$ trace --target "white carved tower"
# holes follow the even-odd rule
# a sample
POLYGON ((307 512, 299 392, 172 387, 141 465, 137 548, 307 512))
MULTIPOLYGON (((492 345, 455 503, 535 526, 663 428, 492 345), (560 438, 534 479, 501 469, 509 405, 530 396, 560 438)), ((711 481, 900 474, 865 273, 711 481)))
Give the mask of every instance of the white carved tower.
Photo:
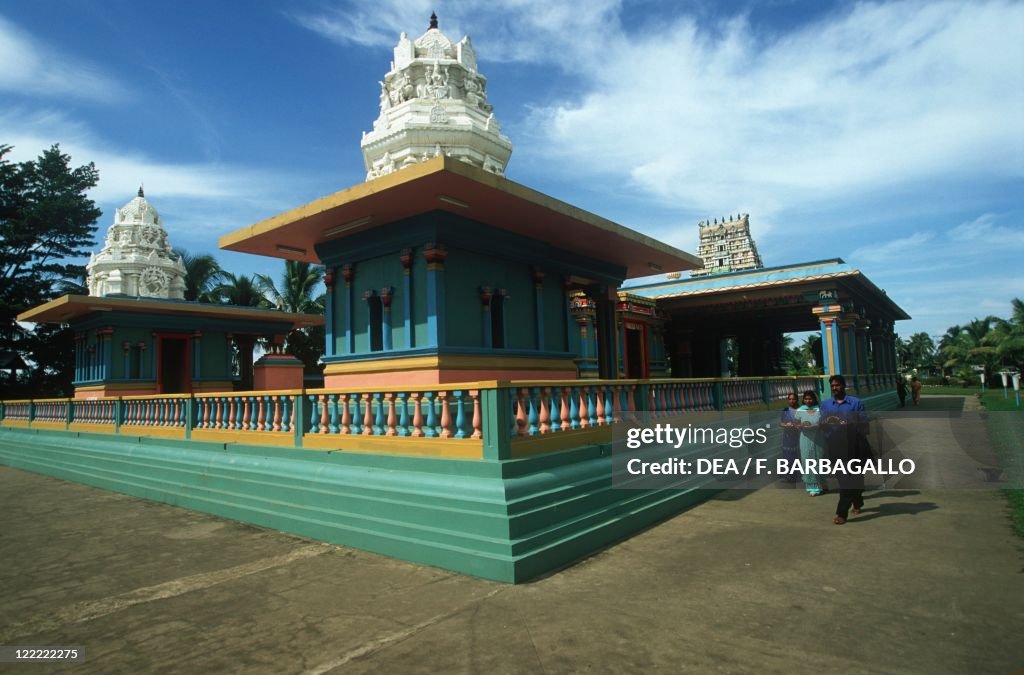
POLYGON ((512 151, 511 141, 503 134, 486 97, 486 78, 478 72, 475 54, 468 35, 455 45, 438 28, 436 15, 432 15, 429 30, 414 41, 410 41, 405 33, 401 33, 390 69, 381 83, 380 114, 370 132, 364 133, 361 144, 368 180, 443 154, 502 176, 512 151))
POLYGON ((114 224, 110 225, 102 251, 92 255, 87 265, 89 294, 93 296, 124 295, 168 299, 184 299, 185 270, 181 259, 175 256, 171 248, 157 212, 144 197, 141 186, 136 197, 115 212, 114 224))

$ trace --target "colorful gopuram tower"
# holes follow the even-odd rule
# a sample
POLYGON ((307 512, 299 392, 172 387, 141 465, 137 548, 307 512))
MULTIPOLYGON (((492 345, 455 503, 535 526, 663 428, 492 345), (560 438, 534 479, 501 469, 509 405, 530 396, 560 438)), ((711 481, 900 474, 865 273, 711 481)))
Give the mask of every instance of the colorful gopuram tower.
POLYGON ((700 238, 698 252, 704 263, 703 269, 691 271, 690 276, 696 277, 763 268, 764 266, 750 231, 749 214, 741 214, 724 218, 699 222, 700 238))

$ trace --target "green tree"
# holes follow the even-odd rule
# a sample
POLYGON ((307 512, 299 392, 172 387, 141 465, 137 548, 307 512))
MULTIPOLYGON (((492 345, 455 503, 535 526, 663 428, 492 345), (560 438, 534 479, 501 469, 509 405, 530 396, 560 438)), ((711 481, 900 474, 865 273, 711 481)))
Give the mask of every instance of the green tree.
MULTIPOLYGON (((300 313, 323 314, 326 295, 322 293, 318 296, 313 295, 323 278, 323 268, 306 262, 287 260, 278 286, 269 275, 257 274, 256 279, 257 286, 277 308, 287 312, 300 313)), ((326 339, 324 328, 318 326, 305 329, 296 329, 290 332, 286 338, 285 351, 303 362, 307 372, 318 372, 321 368, 319 360, 323 353, 326 339)))
POLYGON ((241 275, 237 276, 231 273, 223 272, 222 281, 212 291, 214 297, 218 298, 222 303, 246 307, 270 307, 269 302, 260 290, 254 277, 241 275))
POLYGON ((61 289, 54 279, 72 280, 82 277, 84 266, 73 260, 86 254, 95 241, 96 222, 101 213, 85 192, 98 184, 98 173, 93 163, 72 169, 69 158, 56 144, 32 161, 13 163, 5 159, 12 147, 0 144, 0 350, 15 350, 35 366, 19 384, 23 393, 38 395, 70 394, 72 362, 71 338, 61 328, 38 326, 33 330, 25 330, 14 318, 26 309, 53 298, 61 289))
MULTIPOLYGON (((268 301, 260 291, 254 277, 241 275, 237 276, 224 271, 221 283, 212 292, 213 296, 228 304, 245 307, 269 307, 268 301)), ((244 390, 251 390, 253 385, 253 356, 256 340, 255 336, 242 334, 235 334, 234 339, 236 349, 233 355, 235 372, 240 376, 240 387, 244 390)))
POLYGON ((277 308, 287 312, 300 313, 323 311, 322 305, 317 306, 313 293, 323 278, 323 268, 307 262, 287 260, 278 286, 269 275, 255 274, 257 286, 277 308))
POLYGON ((1009 320, 998 319, 982 340, 982 346, 991 348, 997 365, 1001 368, 1016 368, 1019 372, 1024 365, 1024 302, 1015 297, 1011 302, 1012 315, 1009 320))
POLYGON ((786 341, 785 360, 787 369, 786 374, 791 376, 814 375, 822 374, 822 367, 823 359, 820 335, 812 335, 806 337, 800 345, 793 347, 787 346, 792 339, 786 341))
POLYGON ((185 287, 184 300, 212 303, 217 301, 216 290, 222 282, 226 281, 225 272, 213 256, 206 254, 192 254, 183 248, 177 247, 173 249, 174 255, 182 260, 185 270, 185 287))
POLYGON ((975 318, 967 324, 951 327, 940 340, 940 351, 944 359, 943 367, 951 369, 952 373, 964 380, 977 380, 973 368, 982 369, 987 382, 1000 363, 1000 357, 994 344, 997 340, 1003 320, 992 315, 981 319, 975 318))
POLYGON ((935 353, 935 344, 930 335, 924 332, 919 332, 910 336, 909 340, 905 344, 905 366, 909 368, 918 370, 929 371, 934 361, 935 353))

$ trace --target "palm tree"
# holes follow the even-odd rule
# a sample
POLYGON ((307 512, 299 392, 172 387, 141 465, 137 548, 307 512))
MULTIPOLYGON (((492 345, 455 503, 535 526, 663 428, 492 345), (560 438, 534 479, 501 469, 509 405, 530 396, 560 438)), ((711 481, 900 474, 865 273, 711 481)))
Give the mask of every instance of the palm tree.
POLYGON ((1019 369, 1024 365, 1024 302, 1017 298, 1011 300, 1012 313, 1011 320, 998 320, 988 333, 983 338, 984 346, 990 347, 999 364, 1004 367, 1015 366, 1019 369))
POLYGON ((928 370, 933 362, 935 353, 935 344, 930 335, 924 332, 912 334, 906 344, 906 348, 907 364, 916 369, 923 369, 928 370))
POLYGON ((963 352, 962 347, 961 334, 963 330, 962 326, 955 325, 948 328, 946 332, 940 339, 937 349, 937 361, 942 371, 943 378, 947 375, 946 370, 947 368, 951 370, 957 367, 966 356, 963 352))
POLYGON ((59 294, 66 295, 89 295, 88 284, 88 271, 83 267, 80 273, 72 277, 61 279, 54 283, 54 288, 59 294))
MULTIPOLYGON (((228 304, 246 307, 268 307, 269 303, 263 294, 258 289, 253 276, 235 275, 223 271, 222 276, 223 281, 210 293, 228 304)), ((253 386, 253 354, 256 341, 256 336, 242 334, 235 334, 234 339, 236 350, 237 367, 240 380, 240 386, 242 390, 250 390, 253 386)))
POLYGON ((307 262, 287 260, 281 279, 281 286, 277 286, 269 275, 257 274, 255 276, 257 286, 276 307, 287 312, 300 313, 317 313, 323 311, 323 304, 318 305, 312 294, 322 279, 323 268, 307 262))
POLYGON ((249 307, 268 307, 269 303, 266 298, 260 291, 253 276, 239 276, 226 272, 222 272, 222 281, 211 293, 226 304, 249 307))
MULTIPOLYGON (((287 260, 280 281, 280 286, 276 285, 269 275, 256 274, 256 283, 261 292, 278 308, 286 312, 323 314, 327 295, 322 293, 314 298, 313 293, 322 280, 323 268, 306 262, 287 260)), ((319 360, 323 353, 325 345, 325 331, 323 327, 317 326, 305 329, 295 329, 286 336, 285 351, 303 361, 308 372, 319 372, 320 368, 319 360)))
POLYGON ((216 302, 216 289, 221 282, 226 280, 224 271, 213 256, 205 254, 194 255, 182 248, 173 248, 174 255, 181 259, 185 268, 185 300, 204 302, 216 302))

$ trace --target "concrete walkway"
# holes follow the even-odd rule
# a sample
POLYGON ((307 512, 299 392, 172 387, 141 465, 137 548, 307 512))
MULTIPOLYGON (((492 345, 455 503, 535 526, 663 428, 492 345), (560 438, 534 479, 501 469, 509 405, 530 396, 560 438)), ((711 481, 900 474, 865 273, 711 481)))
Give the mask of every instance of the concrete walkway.
POLYGON ((1007 673, 1024 667, 1024 543, 1010 531, 1004 497, 993 491, 883 491, 870 494, 864 514, 841 527, 831 523, 835 497, 808 498, 799 490, 730 491, 562 572, 523 586, 501 585, 285 535, 0 466, 0 598, 0 645, 62 645, 82 647, 86 660, 76 664, 37 664, 32 672, 135 673, 277 673, 756 672, 1007 673))

